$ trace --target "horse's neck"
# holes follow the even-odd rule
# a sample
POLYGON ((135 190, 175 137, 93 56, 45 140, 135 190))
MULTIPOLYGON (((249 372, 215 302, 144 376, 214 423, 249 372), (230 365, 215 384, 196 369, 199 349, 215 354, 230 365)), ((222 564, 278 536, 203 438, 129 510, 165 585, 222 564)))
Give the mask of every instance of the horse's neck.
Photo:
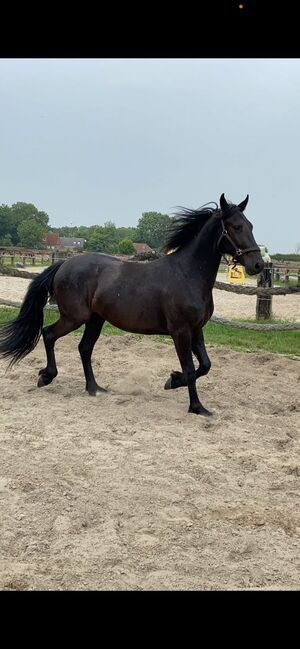
POLYGON ((219 224, 217 220, 212 218, 207 223, 187 248, 187 259, 191 266, 191 271, 194 276, 199 276, 205 283, 207 287, 212 289, 213 285, 214 285, 220 262, 221 256, 217 248, 217 244, 219 224))

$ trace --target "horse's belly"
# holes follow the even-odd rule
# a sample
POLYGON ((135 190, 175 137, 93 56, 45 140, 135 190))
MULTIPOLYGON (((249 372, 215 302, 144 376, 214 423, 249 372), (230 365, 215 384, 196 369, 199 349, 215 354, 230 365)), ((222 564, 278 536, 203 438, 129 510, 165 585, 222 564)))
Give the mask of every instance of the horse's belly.
POLYGON ((100 302, 97 311, 103 318, 118 328, 134 333, 153 334, 159 334, 166 333, 166 322, 163 313, 159 310, 155 310, 154 305, 143 304, 135 305, 129 301, 124 300, 116 296, 114 302, 105 303, 104 301, 100 302))

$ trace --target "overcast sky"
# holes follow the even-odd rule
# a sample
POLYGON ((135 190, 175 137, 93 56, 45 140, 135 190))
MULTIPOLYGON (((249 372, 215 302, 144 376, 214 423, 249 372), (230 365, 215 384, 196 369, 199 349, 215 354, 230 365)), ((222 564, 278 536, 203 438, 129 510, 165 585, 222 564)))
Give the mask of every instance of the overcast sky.
POLYGON ((245 213, 254 225, 254 234, 258 243, 267 245, 271 252, 293 252, 300 241, 300 59, 0 59, 0 203, 31 202, 39 209, 48 212, 51 226, 101 224, 110 219, 118 226, 136 225, 143 212, 156 211, 171 214, 177 204, 195 208, 209 201, 218 201, 221 193, 234 203, 240 202, 249 192, 250 200, 245 213))

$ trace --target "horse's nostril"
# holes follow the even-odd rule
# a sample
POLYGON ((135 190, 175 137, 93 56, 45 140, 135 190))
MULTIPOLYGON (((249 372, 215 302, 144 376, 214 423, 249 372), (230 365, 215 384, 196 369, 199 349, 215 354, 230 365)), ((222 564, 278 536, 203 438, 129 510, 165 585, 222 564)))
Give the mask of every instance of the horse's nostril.
POLYGON ((255 265, 255 269, 258 270, 262 269, 261 268, 261 265, 258 261, 255 265))

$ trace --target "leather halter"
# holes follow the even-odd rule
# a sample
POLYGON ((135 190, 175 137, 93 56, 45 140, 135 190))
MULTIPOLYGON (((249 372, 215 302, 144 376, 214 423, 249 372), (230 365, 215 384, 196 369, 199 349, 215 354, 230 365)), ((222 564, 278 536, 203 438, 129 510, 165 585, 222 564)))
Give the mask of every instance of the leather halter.
MULTIPOLYGON (((220 250, 219 245, 223 238, 226 238, 233 247, 235 251, 233 255, 233 260, 235 260, 239 257, 246 253, 251 252, 260 252, 260 249, 258 247, 241 249, 236 247, 236 245, 231 238, 226 229, 225 226, 223 219, 221 218, 222 231, 217 243, 217 248, 221 255, 225 253, 220 250)), ((233 253, 228 253, 231 254, 233 253)))

